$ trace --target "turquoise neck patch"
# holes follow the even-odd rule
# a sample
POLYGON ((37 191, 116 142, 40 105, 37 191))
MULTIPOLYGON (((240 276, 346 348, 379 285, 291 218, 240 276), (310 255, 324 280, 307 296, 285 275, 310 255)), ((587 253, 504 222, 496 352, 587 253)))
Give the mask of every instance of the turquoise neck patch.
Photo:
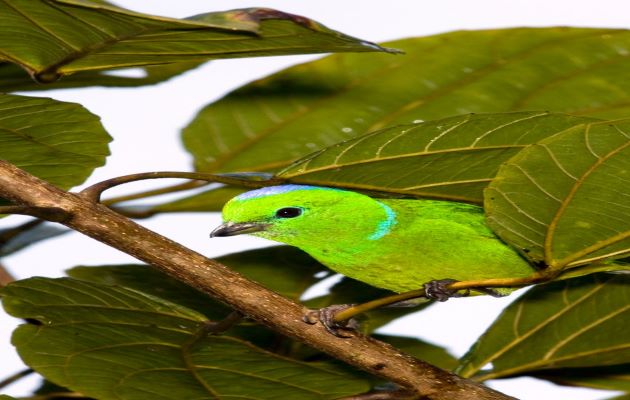
POLYGON ((383 237, 389 233, 394 225, 397 223, 396 214, 390 207, 383 203, 376 201, 384 210, 386 214, 386 218, 380 222, 377 226, 376 230, 370 235, 368 237, 369 240, 377 240, 383 237))

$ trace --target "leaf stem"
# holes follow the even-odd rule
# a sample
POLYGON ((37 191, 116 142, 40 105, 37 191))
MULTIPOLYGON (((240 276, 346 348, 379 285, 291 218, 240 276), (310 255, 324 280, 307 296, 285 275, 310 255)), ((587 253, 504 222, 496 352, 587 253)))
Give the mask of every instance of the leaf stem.
POLYGON ((29 368, 18 372, 0 381, 0 389, 10 385, 15 382, 27 376, 31 375, 34 371, 35 370, 29 368))
POLYGON ((174 185, 151 190, 113 197, 102 201, 102 204, 109 205, 129 201, 136 200, 159 195, 172 193, 189 190, 204 186, 213 182, 200 181, 196 180, 197 181, 191 181, 174 185))
MULTIPOLYGON (((488 279, 484 280, 466 281, 455 282, 447 286, 447 289, 460 290, 497 287, 518 287, 530 285, 536 283, 546 282, 552 279, 557 275, 555 271, 547 272, 546 270, 537 272, 527 277, 523 278, 488 279)), ((358 315, 377 308, 408 300, 426 297, 425 288, 415 290, 376 299, 357 305, 348 308, 335 314, 334 321, 339 322, 345 321, 358 315)))
POLYGON ((100 202, 100 198, 103 192, 113 187, 132 182, 143 180, 169 178, 177 178, 195 180, 199 181, 221 183, 250 188, 258 188, 280 183, 278 179, 257 180, 223 174, 215 174, 188 172, 160 171, 156 172, 139 173, 121 176, 103 181, 93 185, 81 191, 80 195, 89 200, 95 202, 100 202))

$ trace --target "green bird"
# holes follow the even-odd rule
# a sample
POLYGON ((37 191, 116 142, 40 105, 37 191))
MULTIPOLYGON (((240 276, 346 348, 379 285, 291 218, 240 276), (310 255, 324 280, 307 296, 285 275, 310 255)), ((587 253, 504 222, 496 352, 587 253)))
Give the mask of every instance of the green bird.
POLYGON ((499 239, 485 224, 483 209, 474 205, 444 201, 407 199, 377 199, 352 191, 323 187, 299 185, 282 185, 262 188, 244 193, 230 200, 223 208, 224 223, 211 233, 211 237, 249 234, 298 247, 332 270, 370 285, 400 293, 418 289, 426 282, 450 280, 462 281, 498 278, 520 278, 532 275, 536 270, 513 249, 499 239))

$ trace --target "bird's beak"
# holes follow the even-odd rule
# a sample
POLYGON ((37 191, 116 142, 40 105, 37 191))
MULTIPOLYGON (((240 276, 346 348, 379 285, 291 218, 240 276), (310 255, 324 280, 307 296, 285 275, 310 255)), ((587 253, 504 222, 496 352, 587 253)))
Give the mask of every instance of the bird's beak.
POLYGON ((228 222, 219 226, 210 233, 210 237, 221 237, 232 236, 241 234, 245 234, 263 231, 266 229, 268 224, 258 223, 240 223, 228 222))

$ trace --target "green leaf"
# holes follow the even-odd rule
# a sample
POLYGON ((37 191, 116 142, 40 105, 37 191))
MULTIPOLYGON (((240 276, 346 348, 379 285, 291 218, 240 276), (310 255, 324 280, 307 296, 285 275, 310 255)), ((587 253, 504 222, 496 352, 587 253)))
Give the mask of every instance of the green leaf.
POLYGON ((52 99, 0 94, 0 158, 10 162, 34 175, 64 189, 83 183, 96 167, 103 165, 109 152, 108 145, 111 139, 101 124, 99 118, 78 104, 61 102, 52 99))
POLYGON ((630 392, 630 364, 622 364, 608 367, 588 368, 569 368, 558 370, 545 371, 535 376, 538 378, 549 380, 559 384, 573 386, 581 386, 606 390, 616 390, 630 392))
POLYGON ((165 81, 175 76, 198 67, 203 62, 194 61, 150 66, 136 67, 144 74, 140 76, 125 76, 115 75, 108 71, 88 71, 80 72, 67 76, 60 80, 43 85, 33 80, 30 75, 17 65, 6 62, 0 64, 0 87, 4 92, 21 91, 33 91, 50 90, 91 86, 120 87, 131 87, 154 84, 165 81))
MULTIPOLYGON (((285 246, 272 247, 235 253, 216 258, 217 261, 286 297, 297 301, 308 287, 320 280, 314 275, 327 269, 305 253, 293 247, 285 246)), ((116 265, 112 266, 75 267, 67 271, 68 275, 75 278, 101 284, 117 285, 147 293, 195 310, 209 316, 217 318, 215 307, 219 304, 204 294, 146 265, 116 265)), ((223 316, 228 309, 219 305, 223 316)))
POLYGON ((553 268, 565 268, 597 261, 613 257, 621 257, 630 253, 630 167, 630 121, 589 123, 574 127, 524 149, 502 166, 496 178, 487 189, 485 206, 490 227, 504 240, 527 253, 528 257, 535 261, 542 261, 553 268))
MULTIPOLYGON (((258 282, 282 295, 298 301, 304 291, 322 278, 317 272, 326 271, 324 267, 309 256, 295 248, 286 246, 277 246, 227 255, 216 259, 221 263, 253 280, 258 282)), ((222 319, 232 310, 228 307, 204 294, 146 265, 116 265, 114 266, 76 267, 67 271, 68 275, 74 278, 97 283, 120 286, 143 292, 197 311, 214 320, 222 319)), ((280 351, 286 351, 279 343, 289 344, 289 340, 263 327, 247 323, 232 328, 229 332, 231 336, 247 340, 257 345, 280 351)))
MULTIPOLYGON (((367 134, 332 146, 314 153, 296 162, 279 173, 278 177, 297 183, 339 187, 398 195, 437 198, 478 203, 483 202, 483 190, 496 174, 501 164, 530 144, 574 126, 594 120, 590 118, 540 112, 514 112, 514 113, 467 115, 408 125, 401 125, 367 134)), ((219 188, 151 208, 153 212, 194 211, 219 211, 225 202, 243 191, 239 188, 219 188)), ((239 158, 234 161, 250 162, 252 160, 239 158)))
POLYGON ((458 373, 466 377, 474 376, 487 364, 492 363, 492 371, 481 372, 480 379, 489 379, 535 373, 547 369, 606 366, 626 363, 630 356, 629 336, 619 333, 627 331, 627 323, 630 316, 630 275, 602 273, 564 281, 560 281, 534 287, 505 309, 495 322, 480 338, 464 358, 458 373))
POLYGON ((243 341, 228 336, 206 336, 207 320, 202 314, 170 302, 134 290, 64 278, 59 279, 34 278, 10 284, 2 290, 3 304, 8 313, 16 317, 40 321, 40 325, 27 324, 16 328, 12 340, 23 360, 49 380, 95 398, 114 398, 127 400, 200 398, 297 399, 332 399, 365 391, 369 388, 367 382, 341 370, 321 363, 304 363, 271 354, 243 341), (52 353, 50 343, 56 343, 52 353))
POLYGON ((592 120, 568 115, 537 112, 520 112, 516 113, 467 115, 411 125, 402 125, 374 132, 330 147, 306 157, 280 172, 278 176, 293 182, 325 186, 333 186, 411 196, 428 197, 479 203, 483 200, 483 190, 495 176, 501 164, 530 144, 583 122, 592 120))
POLYGON ((69 277, 92 283, 121 287, 134 290, 149 295, 157 297, 165 301, 171 302, 203 314, 207 318, 214 320, 222 319, 230 312, 230 308, 216 301, 207 295, 192 288, 168 276, 148 265, 130 265, 96 266, 77 266, 66 271, 69 277))
POLYGON ((77 72, 181 62, 201 61, 209 59, 341 51, 384 51, 380 47, 333 31, 309 19, 269 9, 254 8, 196 15, 186 19, 177 19, 141 14, 110 5, 86 0, 5 0, 0 3, 0 25, 3 29, 0 39, 0 57, 21 66, 40 82, 51 82, 62 76, 77 72))
POLYGON ((630 80, 626 79, 630 64, 630 30, 566 28, 518 28, 480 31, 461 31, 426 37, 401 40, 386 44, 406 51, 404 56, 394 57, 378 54, 339 54, 297 66, 247 85, 203 109, 183 132, 183 142, 194 157, 196 169, 203 171, 277 171, 293 161, 314 151, 366 133, 396 125, 469 113, 539 110, 557 111, 611 118, 630 115, 630 80))

